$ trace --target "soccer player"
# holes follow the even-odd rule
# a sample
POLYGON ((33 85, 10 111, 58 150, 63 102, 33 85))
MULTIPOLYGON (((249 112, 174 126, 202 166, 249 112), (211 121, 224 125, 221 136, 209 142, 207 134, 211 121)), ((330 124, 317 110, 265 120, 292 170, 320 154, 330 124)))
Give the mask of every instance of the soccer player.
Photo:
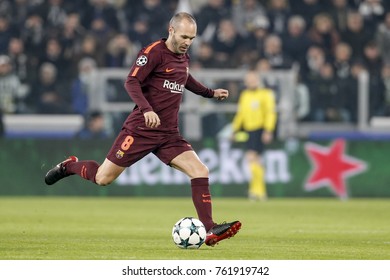
POLYGON ((65 177, 75 174, 100 186, 105 186, 111 183, 127 168, 150 153, 154 154, 164 163, 183 172, 191 179, 192 197, 198 216, 208 232, 205 243, 209 246, 213 246, 220 241, 235 235, 241 227, 241 223, 237 221, 219 224, 214 223, 212 216, 212 205, 209 187, 209 174, 208 169, 201 161, 190 145, 181 135, 178 128, 178 116, 179 108, 185 89, 206 98, 226 99, 230 93, 224 89, 209 89, 194 79, 189 72, 189 56, 187 52, 196 36, 197 26, 195 19, 188 13, 181 12, 174 15, 169 22, 169 36, 153 43, 143 48, 131 68, 124 86, 126 90, 136 105, 125 121, 121 130, 102 164, 92 160, 79 161, 77 157, 71 156, 50 170, 45 177, 46 184, 51 185, 65 177))
POLYGON ((246 154, 245 156, 249 166, 251 176, 248 193, 249 199, 254 200, 265 200, 267 195, 264 177, 264 168, 261 162, 261 155, 265 145, 270 143, 273 139, 273 132, 275 128, 276 120, 275 103, 273 91, 262 87, 258 71, 249 71, 245 77, 245 84, 246 88, 241 92, 239 99, 237 112, 232 122, 233 131, 236 135, 240 131, 244 131, 248 137, 246 144, 246 154))

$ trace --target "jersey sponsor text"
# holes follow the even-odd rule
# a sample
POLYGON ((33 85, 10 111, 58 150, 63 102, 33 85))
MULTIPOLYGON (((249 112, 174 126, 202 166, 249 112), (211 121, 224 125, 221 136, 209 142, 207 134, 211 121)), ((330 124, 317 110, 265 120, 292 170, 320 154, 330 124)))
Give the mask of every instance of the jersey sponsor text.
POLYGON ((163 87, 163 88, 170 89, 172 93, 176 93, 183 94, 185 86, 183 84, 179 84, 175 82, 171 82, 167 80, 164 80, 163 87))

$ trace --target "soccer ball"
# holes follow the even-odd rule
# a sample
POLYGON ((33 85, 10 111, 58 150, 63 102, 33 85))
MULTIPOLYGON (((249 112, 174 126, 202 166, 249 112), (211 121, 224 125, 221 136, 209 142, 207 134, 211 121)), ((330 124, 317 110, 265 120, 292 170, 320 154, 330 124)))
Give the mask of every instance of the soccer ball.
POLYGON ((206 230, 202 222, 196 218, 190 217, 186 217, 181 219, 173 226, 172 233, 172 237, 174 242, 179 248, 184 249, 197 249, 204 243, 206 236, 206 230))

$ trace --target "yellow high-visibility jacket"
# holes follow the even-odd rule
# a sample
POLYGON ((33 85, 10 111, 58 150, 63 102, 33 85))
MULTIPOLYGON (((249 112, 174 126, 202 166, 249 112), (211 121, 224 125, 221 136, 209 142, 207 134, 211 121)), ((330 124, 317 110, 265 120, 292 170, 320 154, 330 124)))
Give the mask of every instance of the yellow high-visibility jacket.
POLYGON ((270 89, 264 88, 257 88, 259 89, 251 90, 247 89, 242 91, 238 103, 238 107, 237 112, 234 118, 232 123, 233 131, 236 132, 240 130, 248 131, 252 131, 262 129, 272 132, 275 128, 276 120, 277 118, 274 92, 270 89))

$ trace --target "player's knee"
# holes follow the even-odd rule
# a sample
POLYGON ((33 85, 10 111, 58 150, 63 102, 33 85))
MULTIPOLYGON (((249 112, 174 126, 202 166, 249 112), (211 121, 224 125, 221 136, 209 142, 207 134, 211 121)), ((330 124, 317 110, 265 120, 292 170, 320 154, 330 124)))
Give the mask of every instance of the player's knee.
POLYGON ((204 178, 209 177, 209 170, 207 166, 203 164, 193 170, 193 174, 190 176, 193 178, 199 178, 203 177, 204 178))
POLYGON ((110 184, 114 181, 115 178, 111 178, 110 176, 100 175, 97 174, 95 178, 95 181, 97 185, 102 186, 106 186, 110 184))

